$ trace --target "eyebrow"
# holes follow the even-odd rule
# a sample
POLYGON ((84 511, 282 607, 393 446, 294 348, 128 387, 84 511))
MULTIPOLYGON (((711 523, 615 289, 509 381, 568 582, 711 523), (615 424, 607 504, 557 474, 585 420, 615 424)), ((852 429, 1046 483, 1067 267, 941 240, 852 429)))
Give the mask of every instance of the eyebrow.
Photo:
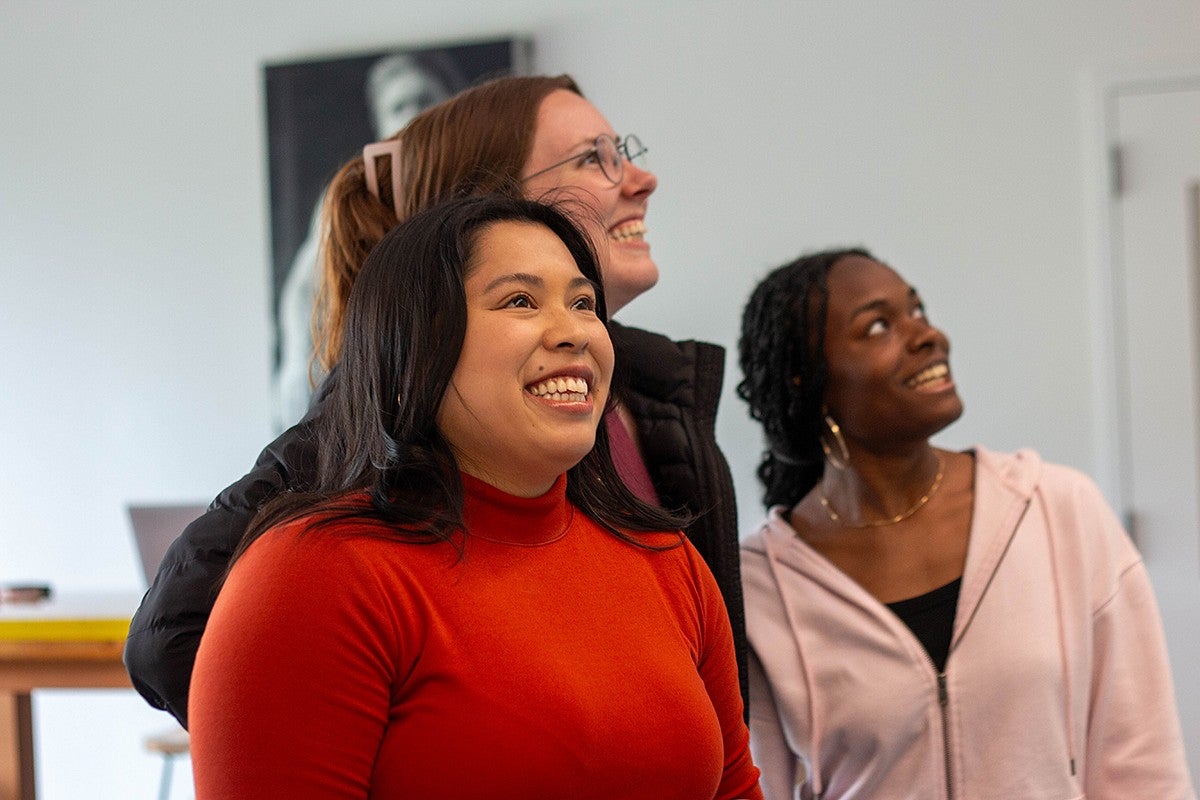
MULTIPOLYGON (((518 272, 499 276, 484 287, 484 294, 488 293, 501 286, 513 283, 541 288, 545 287, 545 281, 539 276, 529 273, 518 272)), ((568 288, 573 289, 584 287, 594 288, 594 282, 581 275, 569 281, 568 288)))
POLYGON ((589 150, 596 148, 596 141, 601 136, 608 136, 620 142, 620 136, 615 133, 610 133, 606 131, 602 131, 598 133, 583 137, 574 144, 570 146, 562 152, 574 155, 583 155, 589 150))
MULTIPOLYGON (((866 312, 879 310, 887 307, 889 303, 887 299, 880 298, 868 302, 854 309, 851 315, 852 319, 866 312)), ((919 297, 918 293, 915 287, 909 286, 908 297, 911 300, 919 297)))

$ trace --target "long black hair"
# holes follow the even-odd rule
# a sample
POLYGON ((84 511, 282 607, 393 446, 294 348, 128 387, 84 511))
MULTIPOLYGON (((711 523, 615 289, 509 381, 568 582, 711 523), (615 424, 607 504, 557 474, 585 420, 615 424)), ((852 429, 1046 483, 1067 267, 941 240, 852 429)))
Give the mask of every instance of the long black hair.
POLYGON ((757 285, 744 309, 739 347, 739 361, 744 377, 737 387, 737 395, 749 404, 750 417, 762 423, 767 447, 756 473, 764 488, 763 505, 794 505, 807 494, 820 479, 825 464, 820 438, 824 425, 822 412, 828 376, 824 350, 824 334, 828 303, 827 275, 836 262, 852 254, 874 259, 865 249, 847 248, 804 255, 773 270, 757 285))
MULTIPOLYGON (((456 198, 419 213, 392 229, 370 252, 350 294, 338 370, 317 427, 318 477, 311 491, 279 494, 258 513, 238 549, 238 554, 270 527, 315 512, 309 528, 352 517, 386 522, 400 539, 422 542, 451 541, 463 528, 463 486, 454 452, 436 424, 437 413, 459 359, 467 327, 466 272, 483 230, 499 221, 527 222, 545 226, 565 244, 580 271, 596 288, 598 317, 608 322, 599 266, 589 238, 560 210, 549 204, 498 194, 456 198)), ((594 448, 568 472, 567 497, 613 535, 637 544, 628 531, 670 531, 686 521, 638 499, 620 479, 612 462, 605 425, 599 425, 594 448)))

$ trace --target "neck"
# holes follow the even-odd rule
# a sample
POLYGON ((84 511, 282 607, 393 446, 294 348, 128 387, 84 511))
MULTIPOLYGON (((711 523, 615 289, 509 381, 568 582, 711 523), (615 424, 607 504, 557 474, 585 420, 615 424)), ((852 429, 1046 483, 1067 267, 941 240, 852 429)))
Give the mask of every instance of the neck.
POLYGON ((459 456, 459 470, 505 493, 518 497, 531 498, 539 497, 548 492, 561 472, 552 476, 547 473, 540 475, 534 470, 521 471, 489 469, 485 466, 467 460, 459 456))
POLYGON ((845 469, 838 469, 827 463, 818 488, 819 496, 827 514, 834 523, 852 527, 876 526, 897 523, 918 512, 939 488, 944 472, 944 457, 926 442, 905 453, 874 454, 857 450, 845 469))

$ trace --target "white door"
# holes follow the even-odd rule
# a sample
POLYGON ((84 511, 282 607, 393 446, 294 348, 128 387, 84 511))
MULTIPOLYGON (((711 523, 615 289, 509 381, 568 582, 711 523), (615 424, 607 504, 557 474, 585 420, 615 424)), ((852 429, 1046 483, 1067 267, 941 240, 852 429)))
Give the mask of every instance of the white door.
POLYGON ((1120 360, 1124 492, 1135 540, 1147 563, 1164 619, 1185 738, 1193 776, 1200 776, 1200 465, 1200 391, 1200 190, 1200 78, 1191 80, 1131 86, 1116 91, 1111 106, 1119 178, 1113 199, 1113 234, 1119 343, 1125 349, 1120 360))

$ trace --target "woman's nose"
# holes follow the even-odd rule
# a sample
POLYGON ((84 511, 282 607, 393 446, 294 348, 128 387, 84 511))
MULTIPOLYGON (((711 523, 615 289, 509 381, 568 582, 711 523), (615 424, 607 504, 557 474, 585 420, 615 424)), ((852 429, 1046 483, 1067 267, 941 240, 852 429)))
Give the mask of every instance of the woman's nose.
POLYGON ((569 308, 555 313, 547 325, 544 337, 544 345, 549 349, 568 349, 584 352, 590 342, 590 338, 587 328, 574 310, 569 308))
POLYGON ((642 168, 630 161, 626 161, 624 168, 624 173, 621 186, 622 193, 634 197, 642 196, 647 197, 657 189, 657 178, 651 171, 642 168))
POLYGON ((941 331, 926 320, 922 318, 911 322, 914 328, 909 337, 910 349, 915 350, 934 346, 941 342, 945 342, 945 338, 941 331))

